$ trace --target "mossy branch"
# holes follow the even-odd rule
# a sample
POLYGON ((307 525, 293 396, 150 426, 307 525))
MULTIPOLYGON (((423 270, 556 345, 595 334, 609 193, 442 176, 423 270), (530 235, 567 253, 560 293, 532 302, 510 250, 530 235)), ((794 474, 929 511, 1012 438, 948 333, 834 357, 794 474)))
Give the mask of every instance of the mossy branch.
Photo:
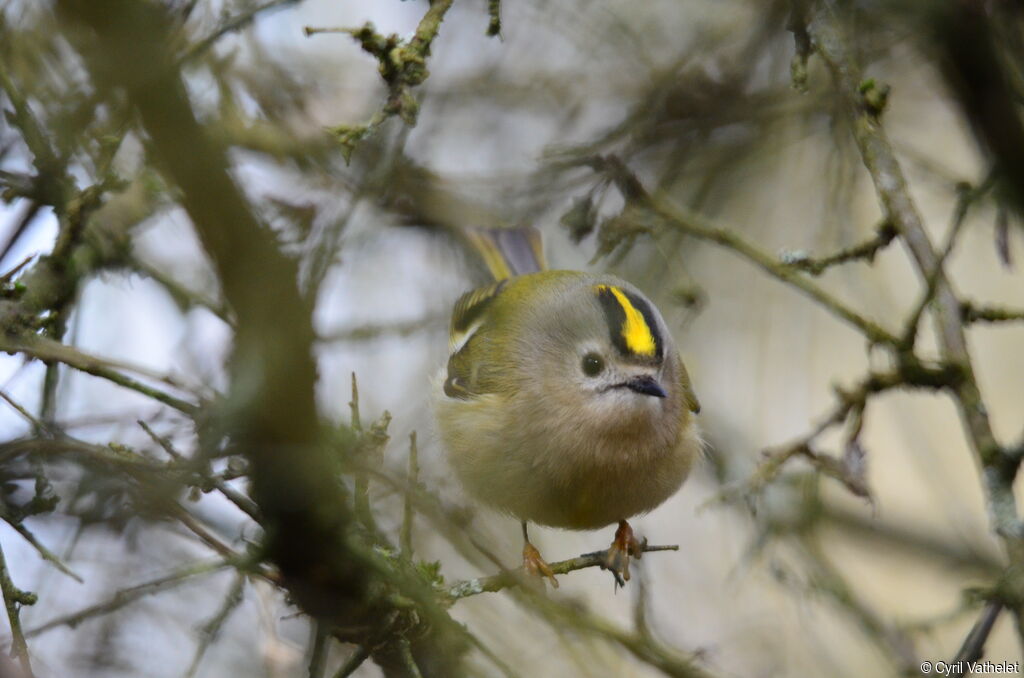
POLYGON ((372 115, 367 123, 356 125, 339 125, 329 129, 341 145, 346 161, 350 158, 358 143, 372 134, 390 117, 397 116, 408 126, 416 126, 420 105, 413 91, 429 77, 427 65, 432 45, 440 30, 444 17, 453 4, 453 0, 434 0, 419 23, 413 36, 406 41, 393 34, 386 36, 379 34, 372 23, 367 23, 358 28, 327 28, 305 27, 305 34, 309 36, 326 33, 347 33, 359 42, 362 49, 377 60, 379 73, 388 88, 388 97, 383 107, 372 115))

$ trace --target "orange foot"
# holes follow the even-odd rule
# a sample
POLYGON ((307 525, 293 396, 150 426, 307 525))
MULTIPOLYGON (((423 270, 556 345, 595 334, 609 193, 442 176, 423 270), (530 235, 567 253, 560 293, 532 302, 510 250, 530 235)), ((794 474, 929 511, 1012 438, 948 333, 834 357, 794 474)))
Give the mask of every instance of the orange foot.
POLYGON ((614 539, 606 553, 602 568, 611 571, 618 586, 625 586, 625 582, 630 580, 629 561, 631 556, 638 559, 642 556, 643 549, 646 545, 646 539, 642 542, 637 540, 630 525, 624 520, 620 520, 614 539))
POLYGON ((558 588, 558 583, 551 568, 541 556, 540 552, 529 541, 525 541, 523 549, 523 567, 529 577, 544 577, 549 581, 554 588, 558 588))

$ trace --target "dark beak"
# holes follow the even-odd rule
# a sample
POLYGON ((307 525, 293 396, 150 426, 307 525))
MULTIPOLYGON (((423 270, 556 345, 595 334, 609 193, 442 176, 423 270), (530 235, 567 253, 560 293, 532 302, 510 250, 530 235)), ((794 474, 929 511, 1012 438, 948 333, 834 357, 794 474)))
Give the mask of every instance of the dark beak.
POLYGON ((660 398, 665 398, 667 394, 660 384, 652 377, 647 376, 637 376, 622 385, 640 394, 648 395, 660 398))

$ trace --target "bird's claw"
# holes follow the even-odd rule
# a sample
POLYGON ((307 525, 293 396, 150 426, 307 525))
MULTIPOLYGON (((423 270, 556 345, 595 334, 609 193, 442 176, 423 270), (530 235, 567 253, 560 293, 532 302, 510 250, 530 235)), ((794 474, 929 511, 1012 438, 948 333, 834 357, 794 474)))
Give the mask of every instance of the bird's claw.
POLYGON ((613 542, 605 553, 605 557, 601 567, 612 572, 617 586, 624 587, 626 582, 630 580, 629 563, 631 557, 640 559, 647 542, 645 538, 642 542, 637 540, 630 525, 624 520, 619 523, 613 542))
POLYGON ((559 585, 553 571, 546 561, 542 558, 540 552, 529 542, 525 542, 523 549, 523 566, 525 571, 530 578, 543 582, 545 578, 550 582, 553 588, 558 588, 559 585))

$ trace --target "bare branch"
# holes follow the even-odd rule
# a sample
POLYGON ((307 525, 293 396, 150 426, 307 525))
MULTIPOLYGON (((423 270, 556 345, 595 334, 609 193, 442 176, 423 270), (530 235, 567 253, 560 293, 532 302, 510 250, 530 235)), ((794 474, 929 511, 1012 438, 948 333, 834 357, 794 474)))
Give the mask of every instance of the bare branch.
POLYGON ((25 637, 33 637, 61 626, 75 627, 84 621, 93 617, 113 612, 146 596, 176 587, 195 577, 212 573, 231 566, 232 562, 222 559, 192 564, 164 576, 118 591, 107 601, 86 607, 76 612, 53 619, 28 631, 25 637))
POLYGON ((841 250, 833 254, 818 258, 813 258, 801 253, 793 252, 785 252, 781 258, 783 263, 816 276, 820 275, 833 266, 858 261, 873 263, 875 257, 878 252, 886 247, 895 239, 897 232, 890 222, 884 221, 876 229, 875 236, 859 244, 841 250))
POLYGON ((236 576, 220 607, 210 620, 198 630, 199 641, 192 661, 185 675, 186 678, 192 678, 196 673, 204 656, 211 644, 215 641, 227 619, 243 600, 243 595, 246 578, 244 573, 239 572, 236 576))
POLYGON ((236 15, 226 19, 208 36, 191 45, 181 59, 181 63, 185 64, 195 59, 203 54, 222 38, 226 35, 244 29, 259 16, 272 10, 281 8, 301 2, 301 0, 268 0, 262 3, 255 5, 236 15))
POLYGON ((68 567, 56 554, 51 551, 37 539, 35 535, 20 521, 15 521, 7 520, 8 524, 24 538, 31 545, 43 559, 51 564, 62 573, 80 583, 84 582, 83 578, 68 567))
POLYGON ((961 311, 963 322, 967 324, 980 323, 992 323, 1015 322, 1024 321, 1024 310, 1013 309, 989 306, 980 306, 970 302, 962 302, 961 307, 961 311))
MULTIPOLYGON (((34 335, 18 337, 0 336, 0 351, 11 353, 22 353, 47 362, 59 362, 81 371, 107 380, 124 387, 138 392, 191 416, 198 412, 198 406, 127 376, 116 370, 113 366, 124 368, 129 366, 92 356, 74 348, 48 338, 34 335)), ((156 379, 168 382, 167 378, 140 367, 129 367, 134 371, 156 379)))

